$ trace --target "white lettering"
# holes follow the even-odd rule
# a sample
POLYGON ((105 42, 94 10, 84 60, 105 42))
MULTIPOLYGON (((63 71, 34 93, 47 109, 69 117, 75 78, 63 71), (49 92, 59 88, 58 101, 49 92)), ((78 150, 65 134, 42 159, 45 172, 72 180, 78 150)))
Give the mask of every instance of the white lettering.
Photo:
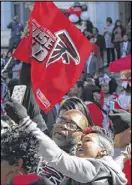
POLYGON ((54 42, 55 36, 53 40, 53 34, 51 38, 51 33, 49 36, 50 31, 49 34, 47 31, 46 33, 43 31, 41 31, 45 29, 41 29, 41 27, 38 28, 36 24, 34 23, 33 22, 32 29, 33 30, 32 37, 33 37, 32 42, 32 57, 36 59, 37 61, 41 63, 42 62, 43 62, 45 58, 46 58, 48 54, 48 50, 50 50, 52 46, 55 41, 54 42))
POLYGON ((52 42, 53 44, 54 42, 50 37, 49 39, 45 44, 45 46, 49 51, 51 46, 52 46, 52 42))
POLYGON ((44 62, 43 61, 46 57, 48 55, 48 51, 44 48, 38 43, 36 42, 32 47, 32 57, 33 57, 40 62, 44 62))

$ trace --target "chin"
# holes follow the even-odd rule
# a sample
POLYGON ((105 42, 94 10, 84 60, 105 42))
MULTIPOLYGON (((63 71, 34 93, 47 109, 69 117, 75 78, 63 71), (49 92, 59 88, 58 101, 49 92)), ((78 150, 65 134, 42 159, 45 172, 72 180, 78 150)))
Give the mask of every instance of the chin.
POLYGON ((76 156, 79 157, 83 158, 84 156, 84 154, 80 152, 78 152, 77 151, 76 156))
POLYGON ((84 158, 85 158, 84 154, 78 154, 77 157, 84 158))
POLYGON ((64 146, 66 142, 66 139, 65 141, 64 136, 56 137, 55 134, 52 138, 56 144, 60 147, 64 146))

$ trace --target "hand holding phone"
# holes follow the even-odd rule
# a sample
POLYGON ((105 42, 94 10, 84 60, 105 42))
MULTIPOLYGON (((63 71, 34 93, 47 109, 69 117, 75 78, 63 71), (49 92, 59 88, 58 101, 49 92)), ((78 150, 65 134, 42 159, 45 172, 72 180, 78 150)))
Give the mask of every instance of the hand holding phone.
POLYGON ((11 98, 18 102, 18 103, 22 104, 23 102, 24 97, 26 90, 27 86, 26 88, 26 85, 16 85, 13 90, 13 92, 11 98))

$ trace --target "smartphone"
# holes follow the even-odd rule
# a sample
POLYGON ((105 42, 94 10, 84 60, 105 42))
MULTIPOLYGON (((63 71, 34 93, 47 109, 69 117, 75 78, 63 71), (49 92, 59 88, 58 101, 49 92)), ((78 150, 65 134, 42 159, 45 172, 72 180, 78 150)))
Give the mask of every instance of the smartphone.
POLYGON ((24 95, 25 97, 26 87, 27 89, 26 85, 17 85, 15 86, 14 87, 13 92, 11 98, 18 102, 18 103, 22 104, 23 103, 24 95))
POLYGON ((110 101, 109 104, 110 110, 114 110, 115 106, 115 102, 114 101, 110 101))

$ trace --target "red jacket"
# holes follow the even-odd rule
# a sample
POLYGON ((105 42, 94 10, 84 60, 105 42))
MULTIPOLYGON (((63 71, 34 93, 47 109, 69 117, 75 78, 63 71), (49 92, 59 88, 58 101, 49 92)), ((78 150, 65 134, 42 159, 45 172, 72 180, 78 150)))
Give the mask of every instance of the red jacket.
POLYGON ((131 159, 129 160, 127 160, 124 165, 124 170, 123 171, 125 174, 128 181, 126 185, 131 185, 131 159))
POLYGON ((98 45, 97 44, 93 44, 93 50, 95 53, 96 58, 97 57, 100 57, 101 56, 100 51, 100 49, 98 45))
POLYGON ((102 126, 104 125, 102 125, 104 117, 102 112, 100 108, 95 104, 91 102, 85 102, 87 106, 91 117, 93 122, 95 125, 96 126, 104 127, 102 126))

